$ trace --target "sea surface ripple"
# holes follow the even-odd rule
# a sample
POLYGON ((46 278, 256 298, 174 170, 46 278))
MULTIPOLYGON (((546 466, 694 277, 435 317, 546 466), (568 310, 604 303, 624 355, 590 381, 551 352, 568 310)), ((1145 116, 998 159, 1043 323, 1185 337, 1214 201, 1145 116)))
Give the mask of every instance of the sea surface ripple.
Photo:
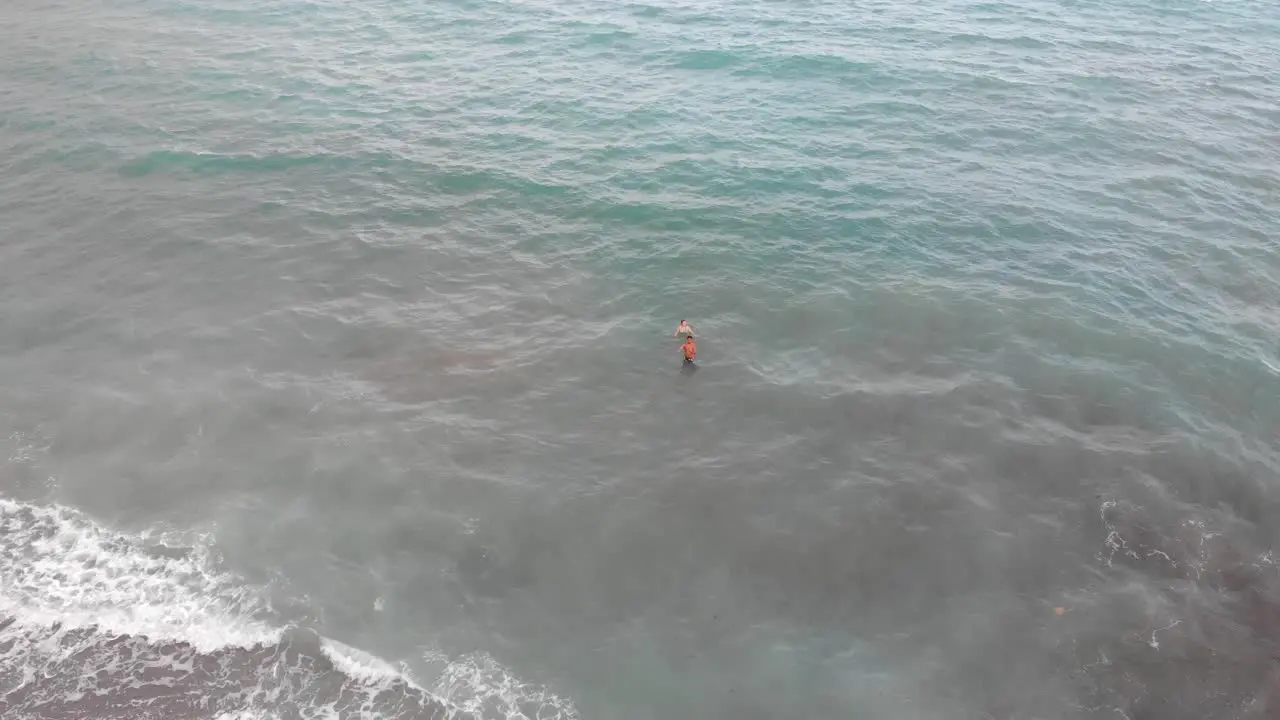
POLYGON ((1271 549, 1280 538, 1280 299, 1280 14, 1260 0, 889 1, 773 0, 111 0, 93 3, 10 0, 0 10, 0 439, 0 716, 18 718, 586 718, 604 720, 770 718, 1191 720, 1276 717, 1280 709, 1280 580, 1271 549), (685 317, 698 330, 699 370, 682 374, 672 330, 685 317))

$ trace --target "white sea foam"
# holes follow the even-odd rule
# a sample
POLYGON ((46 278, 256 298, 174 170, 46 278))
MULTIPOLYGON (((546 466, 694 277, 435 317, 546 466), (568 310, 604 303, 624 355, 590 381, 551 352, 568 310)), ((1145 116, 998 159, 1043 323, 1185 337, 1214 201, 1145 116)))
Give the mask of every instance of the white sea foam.
POLYGON ((384 682, 391 679, 404 679, 404 668, 398 668, 377 656, 328 638, 322 638, 321 643, 322 650, 335 666, 349 676, 371 683, 384 682))
MULTIPOLYGON (((0 630, 0 677, 6 678, 0 696, 15 688, 32 688, 38 700, 67 706, 125 687, 171 687, 213 660, 215 674, 228 679, 247 672, 260 675, 256 684, 234 688, 219 685, 224 709, 212 703, 215 720, 260 720, 275 717, 271 708, 297 707, 304 718, 320 719, 356 710, 360 716, 381 716, 377 698, 385 690, 412 694, 419 703, 442 703, 452 716, 541 720, 576 718, 571 702, 520 681, 486 655, 442 662, 433 692, 411 681, 409 672, 365 651, 304 631, 288 631, 270 624, 265 607, 252 587, 216 567, 209 537, 188 548, 157 547, 149 538, 106 530, 78 511, 60 506, 44 507, 0 499, 0 618, 14 621, 0 630), (331 661, 345 687, 356 690, 357 697, 323 700, 325 679, 318 675, 282 679, 268 664, 279 661, 278 650, 267 651, 266 660, 253 649, 283 642, 302 651, 311 643, 331 661), (135 637, 123 655, 112 647, 113 638, 135 637), (190 649, 164 647, 164 643, 185 643, 190 649)), ((287 677, 297 669, 283 669, 287 677)))
POLYGON ((142 635, 153 639, 188 642, 202 652, 232 645, 243 647, 273 641, 279 634, 252 617, 263 608, 256 597, 231 577, 211 570, 206 546, 176 555, 148 552, 144 539, 102 529, 78 511, 59 506, 41 507, 0 499, 0 612, 21 624, 70 628, 95 626, 114 634, 142 635))
POLYGON ((571 701, 519 680, 485 653, 451 660, 427 657, 445 665, 432 691, 451 706, 480 718, 500 718, 508 720, 570 720, 579 717, 575 706, 571 701))

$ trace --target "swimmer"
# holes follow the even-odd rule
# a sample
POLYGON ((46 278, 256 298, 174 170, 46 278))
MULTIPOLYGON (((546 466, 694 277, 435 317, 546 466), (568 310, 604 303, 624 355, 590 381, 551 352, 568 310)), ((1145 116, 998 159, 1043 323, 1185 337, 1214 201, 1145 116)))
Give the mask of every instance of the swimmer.
POLYGON ((675 330, 674 336, 678 336, 683 335, 692 336, 693 332, 692 327, 686 322, 688 321, 682 319, 676 331, 675 330))
POLYGON ((697 355, 697 345, 691 332, 687 337, 681 348, 684 358, 684 365, 692 365, 697 355))

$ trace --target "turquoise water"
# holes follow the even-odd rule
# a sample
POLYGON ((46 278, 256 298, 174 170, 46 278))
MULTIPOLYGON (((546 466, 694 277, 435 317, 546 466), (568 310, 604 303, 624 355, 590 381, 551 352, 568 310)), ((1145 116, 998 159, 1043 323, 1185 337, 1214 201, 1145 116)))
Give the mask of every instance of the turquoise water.
POLYGON ((1272 658, 1280 637, 1280 584, 1271 553, 1280 523, 1277 441, 1280 320, 1280 16, 1265 2, 770 2, 115 0, 85 6, 13 0, 0 12, 0 431, 0 713, 6 717, 393 718, 1011 718, 1247 718, 1274 712, 1272 658), (699 369, 685 373, 672 331, 683 317, 697 330, 699 369))

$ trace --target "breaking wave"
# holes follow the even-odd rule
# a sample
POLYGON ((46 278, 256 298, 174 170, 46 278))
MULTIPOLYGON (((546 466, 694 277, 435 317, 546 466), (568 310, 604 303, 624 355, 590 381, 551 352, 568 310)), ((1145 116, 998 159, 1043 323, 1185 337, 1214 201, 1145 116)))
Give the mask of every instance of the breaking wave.
POLYGON ((300 627, 272 627, 270 608, 247 586, 215 568, 207 539, 189 547, 170 545, 161 538, 131 536, 106 530, 74 510, 0 500, 0 717, 39 720, 113 720, 182 719, 236 720, 371 717, 407 720, 455 718, 566 719, 577 715, 569 702, 514 680, 498 665, 485 657, 446 661, 434 691, 416 684, 404 669, 300 627))

